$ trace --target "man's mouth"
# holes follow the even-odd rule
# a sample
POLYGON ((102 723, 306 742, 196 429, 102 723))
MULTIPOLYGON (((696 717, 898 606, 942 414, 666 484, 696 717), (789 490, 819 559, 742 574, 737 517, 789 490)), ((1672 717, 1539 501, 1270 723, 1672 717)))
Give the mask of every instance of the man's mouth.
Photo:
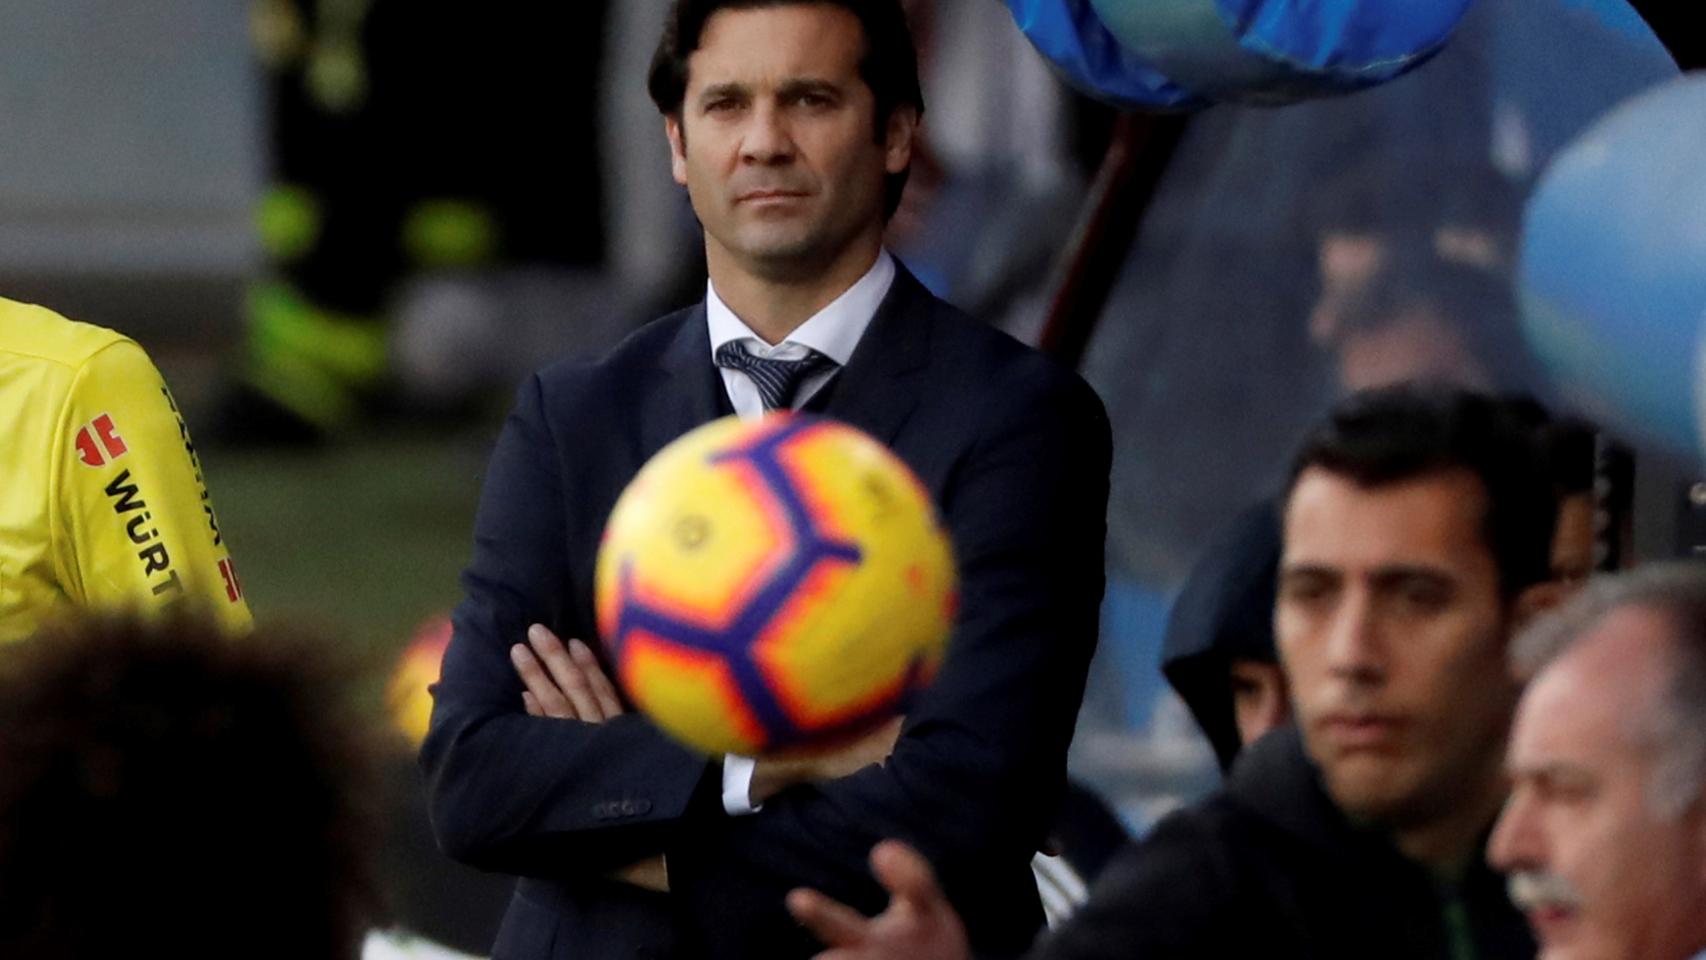
POLYGON ((1338 711, 1323 715, 1317 722, 1317 726, 1332 746, 1348 750, 1379 749, 1391 746, 1403 726, 1401 719, 1395 715, 1366 711, 1338 711))
POLYGON ((1563 936, 1577 915, 1581 902, 1573 887, 1560 876, 1546 871, 1530 869, 1513 872, 1506 880, 1511 901, 1524 913, 1537 937, 1543 942, 1555 942, 1563 936))
POLYGON ((747 191, 737 196, 736 202, 757 204, 787 202, 804 198, 809 195, 804 191, 780 189, 763 189, 747 191))

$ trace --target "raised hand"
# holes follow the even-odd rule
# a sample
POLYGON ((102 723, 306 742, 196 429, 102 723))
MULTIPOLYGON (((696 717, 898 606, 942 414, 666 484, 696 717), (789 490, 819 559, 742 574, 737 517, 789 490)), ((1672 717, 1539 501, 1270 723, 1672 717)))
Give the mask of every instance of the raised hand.
POLYGON ((796 889, 789 894, 786 903, 793 916, 830 948, 817 956, 816 960, 969 960, 970 951, 963 923, 940 889, 929 863, 911 847, 890 839, 875 846, 869 858, 874 876, 890 894, 889 907, 872 919, 811 889, 796 889))

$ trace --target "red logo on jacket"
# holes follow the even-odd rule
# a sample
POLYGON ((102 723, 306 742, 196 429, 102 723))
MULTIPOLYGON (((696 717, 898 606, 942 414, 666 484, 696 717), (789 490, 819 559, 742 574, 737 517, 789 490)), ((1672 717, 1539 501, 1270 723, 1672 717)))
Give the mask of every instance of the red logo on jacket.
POLYGON ((79 430, 75 442, 79 458, 86 466, 99 467, 112 460, 117 460, 128 452, 127 445, 117 432, 110 415, 103 413, 79 430))

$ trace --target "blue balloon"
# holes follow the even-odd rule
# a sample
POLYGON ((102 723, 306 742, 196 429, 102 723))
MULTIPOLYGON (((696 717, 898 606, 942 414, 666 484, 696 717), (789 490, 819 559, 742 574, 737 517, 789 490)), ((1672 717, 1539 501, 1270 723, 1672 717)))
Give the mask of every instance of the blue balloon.
POLYGON ((1019 28, 1031 43, 1071 83, 1085 93, 1127 108, 1184 109, 1206 105, 1206 101, 1175 83, 1126 48, 1106 28, 1087 0, 1004 0, 1019 28))
POLYGON ((1296 0, 1090 0, 1104 25, 1128 50, 1180 86, 1216 100, 1273 104, 1350 91, 1390 80, 1425 61, 1445 43, 1473 0, 1317 0, 1305 4, 1296 0))
POLYGON ((1520 295, 1528 338, 1568 398, 1599 418, 1678 449, 1706 450, 1706 429, 1702 425, 1702 331, 1706 326, 1706 72, 1696 72, 1652 88, 1619 105, 1560 153, 1544 173, 1526 208, 1519 273, 1520 295))

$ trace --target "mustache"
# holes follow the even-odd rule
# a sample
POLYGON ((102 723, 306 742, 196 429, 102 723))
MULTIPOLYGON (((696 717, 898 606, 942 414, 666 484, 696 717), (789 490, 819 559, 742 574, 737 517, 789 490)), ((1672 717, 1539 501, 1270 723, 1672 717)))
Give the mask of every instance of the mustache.
POLYGON ((1552 872, 1535 870, 1515 871, 1507 877, 1507 889, 1511 900, 1518 909, 1525 912, 1542 909, 1556 908, 1575 909, 1580 907, 1582 898, 1570 882, 1552 872))

